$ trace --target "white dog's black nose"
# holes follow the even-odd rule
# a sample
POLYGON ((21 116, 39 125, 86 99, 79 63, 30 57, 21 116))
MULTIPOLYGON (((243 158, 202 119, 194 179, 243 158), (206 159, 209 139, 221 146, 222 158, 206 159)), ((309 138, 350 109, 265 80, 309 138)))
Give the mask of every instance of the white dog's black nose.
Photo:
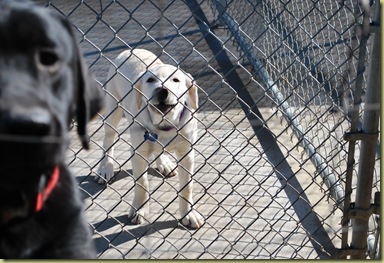
POLYGON ((24 110, 21 112, 11 112, 13 111, 0 112, 0 133, 12 134, 17 135, 28 135, 41 136, 48 135, 52 126, 51 116, 48 111, 43 109, 37 108, 36 109, 24 110))
POLYGON ((163 88, 156 88, 154 93, 156 98, 159 103, 165 103, 168 97, 169 91, 167 89, 163 88))

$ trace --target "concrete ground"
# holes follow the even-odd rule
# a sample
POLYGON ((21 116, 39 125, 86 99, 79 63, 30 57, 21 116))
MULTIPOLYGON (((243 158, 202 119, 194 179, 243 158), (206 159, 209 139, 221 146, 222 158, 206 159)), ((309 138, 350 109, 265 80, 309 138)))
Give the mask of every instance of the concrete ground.
MULTIPOLYGON (((149 171, 151 195, 150 204, 151 214, 147 224, 135 225, 129 223, 127 216, 133 196, 134 181, 131 174, 129 134, 125 132, 125 119, 121 122, 119 130, 121 135, 116 147, 116 181, 108 186, 99 185, 92 179, 97 172, 102 151, 103 129, 101 116, 88 125, 91 138, 91 151, 82 150, 75 132, 72 132, 72 142, 68 155, 68 163, 78 180, 80 189, 84 195, 86 216, 93 230, 99 258, 106 259, 290 259, 309 259, 320 258, 330 243, 339 247, 339 239, 341 214, 328 199, 313 166, 302 153, 285 122, 256 82, 252 78, 248 68, 238 65, 239 54, 228 38, 224 29, 215 29, 214 33, 222 42, 239 76, 261 112, 295 176, 308 199, 304 201, 312 208, 311 216, 316 216, 322 227, 300 224, 310 216, 297 213, 295 202, 286 190, 290 183, 281 180, 284 175, 276 174, 276 170, 271 164, 244 113, 237 99, 237 95, 224 79, 221 70, 196 23, 189 8, 181 1, 143 1, 139 0, 123 1, 70 1, 59 0, 51 2, 50 8, 64 13, 80 31, 75 33, 81 42, 81 47, 88 63, 101 85, 105 83, 110 60, 127 47, 148 49, 160 56, 163 61, 179 66, 192 74, 200 87, 200 99, 198 137, 194 178, 195 207, 204 216, 206 223, 198 230, 187 229, 178 222, 177 177, 163 178, 154 168, 149 171), (312 233, 323 232, 329 235, 320 240, 320 245, 313 242, 312 233)), ((201 7, 210 22, 214 17, 206 1, 201 1, 201 7)))

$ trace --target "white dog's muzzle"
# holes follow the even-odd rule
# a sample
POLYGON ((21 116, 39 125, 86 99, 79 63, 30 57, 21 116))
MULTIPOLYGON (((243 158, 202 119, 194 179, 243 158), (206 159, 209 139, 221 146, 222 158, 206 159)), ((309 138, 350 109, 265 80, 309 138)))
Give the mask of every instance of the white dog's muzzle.
POLYGON ((160 87, 161 88, 156 88, 153 95, 151 103, 155 107, 164 115, 174 108, 177 104, 177 99, 176 101, 174 97, 175 97, 168 89, 160 87))

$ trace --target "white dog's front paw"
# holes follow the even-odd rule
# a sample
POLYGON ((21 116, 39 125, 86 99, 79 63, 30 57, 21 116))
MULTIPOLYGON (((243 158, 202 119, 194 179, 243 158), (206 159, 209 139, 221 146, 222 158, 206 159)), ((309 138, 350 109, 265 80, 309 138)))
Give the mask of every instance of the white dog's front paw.
POLYGON ((197 229, 201 227, 204 223, 205 221, 204 219, 196 210, 192 209, 184 217, 183 216, 181 221, 184 226, 191 228, 197 229))
POLYGON ((113 161, 109 160, 106 161, 101 163, 101 164, 98 171, 98 175, 95 176, 95 181, 96 181, 100 184, 105 184, 109 182, 113 178, 114 174, 114 170, 113 161))
POLYGON ((145 222, 148 222, 147 218, 146 220, 148 213, 149 215, 149 209, 145 206, 138 210, 134 209, 136 208, 131 208, 129 213, 128 216, 129 220, 134 224, 141 224, 145 222))
POLYGON ((161 154, 156 161, 156 164, 159 171, 164 177, 172 177, 176 175, 177 175, 177 165, 173 162, 171 161, 167 155, 163 154, 161 154))

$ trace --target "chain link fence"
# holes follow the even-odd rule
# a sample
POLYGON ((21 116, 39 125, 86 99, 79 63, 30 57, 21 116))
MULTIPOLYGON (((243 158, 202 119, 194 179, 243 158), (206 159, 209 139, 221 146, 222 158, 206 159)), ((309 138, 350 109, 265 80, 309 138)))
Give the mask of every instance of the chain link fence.
MULTIPOLYGON (((164 62, 177 66, 192 74, 199 87, 198 138, 195 144, 194 207, 205 217, 205 223, 198 231, 182 227, 178 213, 178 177, 165 178, 155 169, 149 169, 150 199, 150 215, 146 224, 132 225, 127 216, 133 197, 134 179, 132 175, 130 138, 126 119, 120 123, 115 148, 115 181, 109 185, 100 185, 94 182, 103 152, 104 120, 102 114, 90 124, 91 151, 82 150, 74 133, 68 156, 68 163, 76 176, 84 196, 86 215, 93 230, 99 258, 204 259, 324 259, 350 256, 356 254, 376 258, 380 256, 379 217, 369 215, 369 250, 352 251, 349 246, 353 229, 351 210, 358 186, 358 171, 361 143, 359 139, 345 140, 345 133, 363 128, 363 111, 371 105, 364 104, 369 80, 366 71, 359 70, 359 65, 368 66, 376 51, 371 49, 370 37, 363 44, 364 18, 374 21, 373 12, 367 12, 357 0, 339 1, 205 0, 201 1, 149 0, 126 0, 114 1, 100 0, 70 1, 58 0, 39 2, 69 18, 73 24, 85 57, 102 89, 108 83, 107 74, 114 58, 123 50, 141 48, 150 50, 164 62), (355 148, 351 156, 350 144, 355 148), (362 48, 366 54, 360 55, 362 48)), ((380 150, 374 149, 372 184, 369 191, 380 192, 380 150)))

